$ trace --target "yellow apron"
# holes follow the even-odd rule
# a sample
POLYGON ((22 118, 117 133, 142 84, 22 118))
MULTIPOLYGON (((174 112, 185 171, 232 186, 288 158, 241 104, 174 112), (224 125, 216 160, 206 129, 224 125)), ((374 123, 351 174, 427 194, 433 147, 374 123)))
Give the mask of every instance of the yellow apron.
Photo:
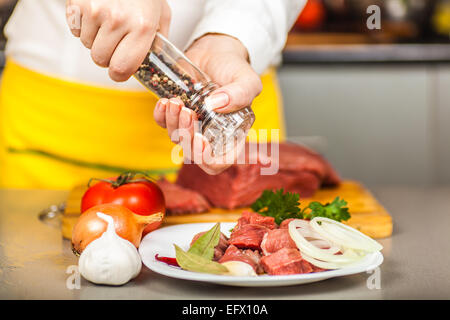
MULTIPOLYGON (((179 166, 171 161, 172 144, 165 130, 157 126, 153 119, 153 109, 157 100, 156 96, 148 92, 127 91, 102 88, 67 81, 51 77, 29 70, 8 59, 2 78, 0 97, 0 188, 25 188, 68 189, 93 177, 109 177, 125 171, 135 170, 148 171, 154 175, 174 175, 179 166)), ((256 118, 253 129, 280 129, 280 138, 284 139, 284 130, 279 89, 277 85, 275 71, 272 69, 262 76, 263 90, 252 105, 256 118)))

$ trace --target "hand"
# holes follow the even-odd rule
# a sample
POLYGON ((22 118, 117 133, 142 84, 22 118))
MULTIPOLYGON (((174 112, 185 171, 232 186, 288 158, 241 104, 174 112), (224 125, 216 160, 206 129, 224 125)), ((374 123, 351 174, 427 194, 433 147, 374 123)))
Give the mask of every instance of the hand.
MULTIPOLYGON (((230 36, 208 34, 199 39, 187 50, 186 55, 209 76, 213 82, 217 83, 220 87, 205 100, 216 112, 228 113, 251 105, 252 101, 262 91, 262 84, 259 77, 249 64, 247 51, 240 41, 230 36)), ((173 142, 180 143, 184 137, 179 137, 177 129, 190 132, 191 143, 181 143, 185 154, 191 155, 191 159, 209 174, 217 174, 224 170, 231 165, 219 162, 215 163, 206 160, 211 150, 205 138, 198 134, 194 134, 194 123, 197 119, 196 114, 191 110, 185 107, 180 99, 161 99, 155 107, 154 118, 161 127, 166 128, 173 142), (191 146, 191 150, 185 150, 186 146, 191 146)))
POLYGON ((171 12, 166 0, 67 0, 67 20, 72 33, 75 37, 79 37, 84 46, 91 49, 91 57, 96 64, 102 67, 108 67, 111 79, 118 81, 125 81, 135 73, 150 49, 157 30, 166 36, 169 28, 171 12), (74 18, 75 14, 80 16, 74 18))

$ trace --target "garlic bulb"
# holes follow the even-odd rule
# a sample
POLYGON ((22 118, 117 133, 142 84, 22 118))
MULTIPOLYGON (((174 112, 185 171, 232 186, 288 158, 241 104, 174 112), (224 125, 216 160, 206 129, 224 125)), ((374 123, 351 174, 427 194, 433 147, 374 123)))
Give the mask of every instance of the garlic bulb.
POLYGON ((228 271, 227 275, 236 276, 257 276, 257 275, 252 266, 244 262, 240 261, 228 261, 221 263, 221 264, 227 267, 228 271))
POLYGON ((96 215, 108 223, 107 229, 100 237, 89 244, 82 253, 79 260, 79 270, 83 277, 94 283, 112 285, 121 285, 126 283, 138 275, 142 266, 141 260, 135 246, 130 242, 118 236, 115 230, 113 217, 99 212, 96 215))

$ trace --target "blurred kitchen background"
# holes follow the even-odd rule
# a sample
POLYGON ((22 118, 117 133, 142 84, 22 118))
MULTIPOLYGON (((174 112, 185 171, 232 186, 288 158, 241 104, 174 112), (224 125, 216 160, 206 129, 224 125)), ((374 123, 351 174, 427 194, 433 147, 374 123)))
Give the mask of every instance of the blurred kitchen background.
MULTIPOLYGON (((404 184, 427 185, 450 183, 450 0, 310 0, 290 34, 283 56, 283 62, 279 69, 280 84, 283 95, 289 140, 306 143, 324 153, 344 177, 359 180, 370 186, 392 184, 404 184), (381 30, 368 30, 366 22, 370 14, 365 11, 371 5, 377 5, 381 10, 381 30)), ((0 0, 0 15, 2 30, 14 6, 15 1, 0 0)), ((5 63, 2 49, 0 57, 1 66, 5 63)), ((4 47, 5 40, 3 35, 0 46, 4 47)))
POLYGON ((284 54, 283 64, 279 70, 280 82, 284 100, 288 134, 292 140, 302 141, 323 152, 345 177, 360 180, 368 185, 405 184, 428 185, 450 183, 450 0, 310 0, 291 33, 284 54), (368 30, 366 23, 370 15, 366 11, 370 5, 378 5, 381 10, 381 30, 368 30))

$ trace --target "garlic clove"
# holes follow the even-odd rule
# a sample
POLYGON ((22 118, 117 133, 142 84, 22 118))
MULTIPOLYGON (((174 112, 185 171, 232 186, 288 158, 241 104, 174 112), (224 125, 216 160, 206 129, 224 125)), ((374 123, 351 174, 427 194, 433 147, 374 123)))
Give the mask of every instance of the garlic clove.
POLYGON ((225 266, 226 266, 229 271, 226 275, 237 276, 257 276, 257 275, 252 266, 244 262, 240 261, 229 261, 221 263, 221 264, 225 266))

